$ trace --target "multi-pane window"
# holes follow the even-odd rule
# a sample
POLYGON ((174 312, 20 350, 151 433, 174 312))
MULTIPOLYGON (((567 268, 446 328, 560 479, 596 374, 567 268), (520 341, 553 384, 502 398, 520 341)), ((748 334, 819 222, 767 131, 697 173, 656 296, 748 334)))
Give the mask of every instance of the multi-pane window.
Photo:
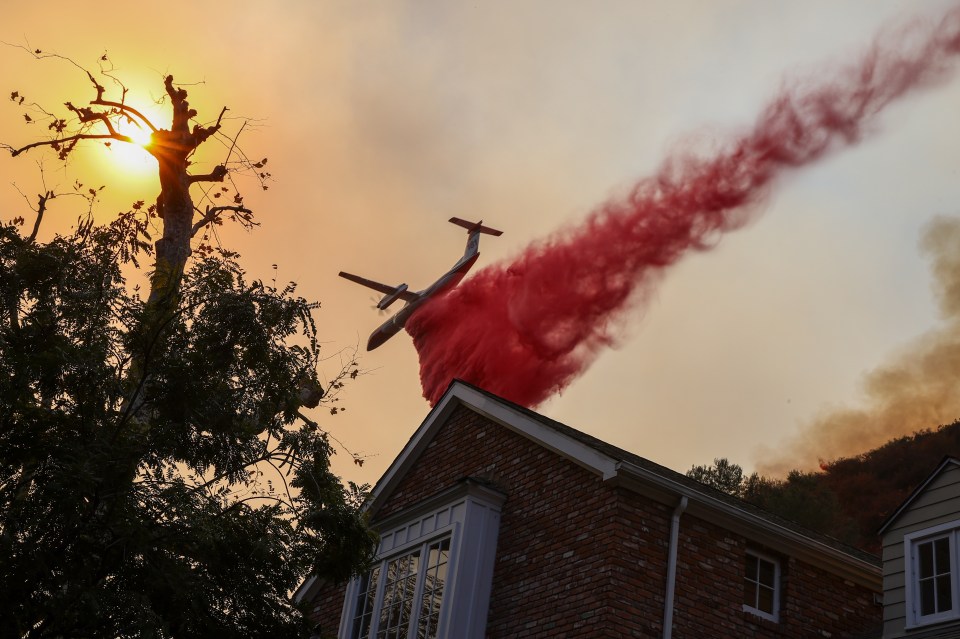
POLYGON ((950 543, 949 537, 945 536, 916 544, 919 615, 926 616, 946 612, 953 609, 950 543))
POLYGON ((960 618, 960 563, 957 550, 960 524, 955 522, 904 535, 905 546, 904 550, 906 586, 907 620, 908 626, 917 626, 960 618))
POLYGON ((482 483, 468 478, 434 496, 379 521, 380 535, 376 561, 368 574, 351 580, 346 589, 337 639, 483 639, 486 629, 501 508, 506 495, 482 483))
POLYGON ((779 562, 774 558, 752 552, 747 552, 745 562, 743 606, 745 610, 774 621, 778 621, 780 589, 779 580, 779 562))
POLYGON ((379 582, 380 566, 377 565, 366 575, 361 580, 356 608, 356 614, 353 620, 351 638, 356 639, 369 636, 369 629, 376 600, 377 589, 379 582))
POLYGON ((386 558, 376 565, 360 583, 351 632, 352 639, 431 639, 436 638, 449 563, 450 539, 449 535, 441 539, 430 541, 401 554, 386 558))
POLYGON ((450 541, 449 537, 439 542, 430 546, 428 555, 421 599, 420 616, 418 624, 418 637, 435 637, 438 624, 442 599, 447 576, 449 560, 450 541))

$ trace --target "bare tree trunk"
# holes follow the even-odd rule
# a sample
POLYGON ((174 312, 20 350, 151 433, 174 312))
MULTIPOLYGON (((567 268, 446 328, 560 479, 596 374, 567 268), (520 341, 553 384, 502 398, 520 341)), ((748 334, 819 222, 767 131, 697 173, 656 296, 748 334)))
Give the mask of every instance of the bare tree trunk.
MULTIPOLYGON (((163 235, 156 243, 156 267, 151 279, 151 289, 147 305, 170 307, 175 305, 180 280, 190 253, 194 207, 189 191, 192 181, 187 172, 189 155, 195 150, 201 141, 189 128, 189 120, 197 113, 188 106, 186 90, 173 88, 173 76, 168 76, 165 82, 166 90, 172 101, 173 115, 171 129, 154 132, 149 151, 158 159, 161 190, 157 204, 158 215, 163 219, 163 235)), ((198 127, 195 132, 202 133, 203 140, 214 132, 198 127)))

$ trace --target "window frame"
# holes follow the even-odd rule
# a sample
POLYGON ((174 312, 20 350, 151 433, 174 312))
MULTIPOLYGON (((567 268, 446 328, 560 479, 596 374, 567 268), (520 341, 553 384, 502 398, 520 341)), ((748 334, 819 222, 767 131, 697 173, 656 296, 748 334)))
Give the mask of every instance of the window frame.
MULTIPOLYGON (((385 592, 387 568, 391 561, 420 549, 421 553, 412 598, 413 603, 409 619, 407 636, 417 636, 415 630, 419 622, 421 608, 419 604, 423 594, 424 578, 429 562, 423 558, 428 557, 430 546, 446 539, 450 540, 447 563, 447 579, 444 585, 439 614, 442 620, 450 599, 448 595, 450 578, 454 570, 454 557, 456 541, 459 537, 459 523, 455 522, 436 530, 429 534, 396 547, 376 560, 374 568, 379 568, 373 607, 370 612, 370 624, 364 639, 375 639, 379 628, 380 618, 385 600, 385 592)), ((355 637, 354 625, 358 619, 356 611, 363 579, 359 579, 354 592, 354 601, 349 622, 349 637, 355 637)))
MULTIPOLYGON (((742 611, 779 624, 782 593, 782 574, 780 558, 763 552, 748 548, 744 554, 744 567, 743 580, 747 582, 746 567, 746 556, 754 556, 758 561, 764 561, 773 565, 774 569, 773 592, 773 613, 768 612, 746 603, 742 604, 742 611)), ((758 592, 761 585, 758 574, 756 580, 751 579, 758 587, 758 592)))
POLYGON ((960 519, 931 527, 903 535, 906 629, 917 628, 960 619, 960 551, 960 519), (917 554, 920 546, 944 538, 948 539, 951 594, 951 609, 926 615, 920 613, 919 581, 919 560, 917 554))
MULTIPOLYGON (((414 602, 421 607, 425 580, 423 576, 427 563, 424 551, 434 544, 449 537, 445 583, 436 621, 435 638, 440 639, 483 639, 485 631, 495 560, 501 508, 506 499, 506 494, 478 480, 466 477, 453 486, 383 519, 375 525, 381 534, 374 566, 380 567, 366 636, 372 639, 376 637, 384 602, 385 572, 389 562, 421 548, 421 559, 414 588, 414 602)), ((364 617, 357 612, 365 603, 361 601, 361 589, 366 576, 359 576, 350 580, 345 590, 337 639, 353 639, 355 628, 364 617)), ((420 607, 411 612, 407 637, 416 637, 420 607)))

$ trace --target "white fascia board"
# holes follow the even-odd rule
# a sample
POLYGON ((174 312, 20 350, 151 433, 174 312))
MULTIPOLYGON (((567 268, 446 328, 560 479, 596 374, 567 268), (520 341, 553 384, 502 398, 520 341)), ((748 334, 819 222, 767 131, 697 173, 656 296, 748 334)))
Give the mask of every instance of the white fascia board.
POLYGON ((317 576, 312 574, 297 588, 292 597, 293 601, 298 604, 312 599, 318 589, 321 583, 317 576))
POLYGON ((562 434, 518 411, 464 384, 455 381, 427 416, 373 489, 368 502, 368 513, 373 514, 415 462, 456 407, 462 404, 487 417, 510 430, 523 436, 597 474, 605 480, 616 477, 616 460, 600 453, 594 449, 562 434))
POLYGON ((382 498, 389 494, 410 468, 432 439, 435 432, 442 425, 457 406, 457 402, 453 397, 453 393, 449 390, 427 416, 408 441, 397 457, 391 464, 372 489, 365 508, 371 515, 376 512, 377 508, 381 504, 382 498))
POLYGON ((754 513, 746 510, 641 467, 622 461, 617 467, 624 480, 630 478, 651 486, 657 490, 688 497, 689 502, 688 513, 725 527, 746 537, 814 565, 822 566, 835 574, 878 592, 883 588, 880 567, 858 557, 848 554, 837 548, 807 536, 793 529, 758 516, 754 513))
POLYGON ((960 465, 960 461, 952 457, 948 457, 917 487, 883 523, 877 532, 881 538, 884 534, 892 525, 925 490, 928 485, 942 473, 947 466, 955 466, 960 465))

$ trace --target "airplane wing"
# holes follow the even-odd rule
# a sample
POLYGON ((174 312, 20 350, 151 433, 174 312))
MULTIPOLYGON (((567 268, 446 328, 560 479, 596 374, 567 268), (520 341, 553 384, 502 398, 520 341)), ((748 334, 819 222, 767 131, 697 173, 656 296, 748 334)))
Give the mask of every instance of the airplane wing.
POLYGON ((384 284, 346 272, 340 271, 339 276, 377 291, 385 294, 386 296, 381 302, 384 308, 390 304, 395 299, 400 299, 406 302, 414 301, 420 297, 417 293, 407 290, 405 283, 398 286, 392 286, 384 284))
POLYGON ((342 271, 339 272, 339 276, 372 289, 385 294, 393 293, 398 287, 384 284, 342 271))

